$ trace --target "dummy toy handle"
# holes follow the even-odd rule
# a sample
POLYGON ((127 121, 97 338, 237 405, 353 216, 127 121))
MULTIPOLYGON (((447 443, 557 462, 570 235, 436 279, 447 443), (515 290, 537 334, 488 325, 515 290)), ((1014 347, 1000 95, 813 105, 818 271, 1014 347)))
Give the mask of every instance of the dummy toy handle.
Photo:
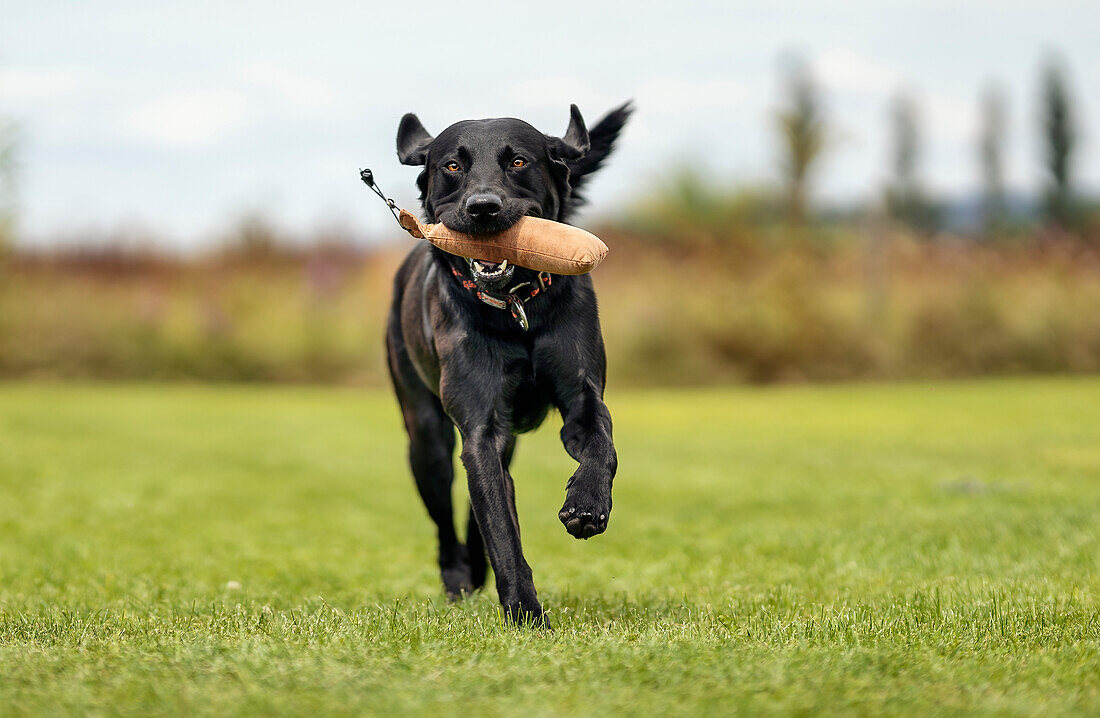
POLYGON ((375 181, 372 170, 368 168, 360 170, 360 179, 376 194, 385 202, 390 211, 398 222, 398 224, 408 231, 412 232, 401 222, 396 205, 393 199, 387 198, 375 181))
POLYGON ((399 226, 417 239, 426 239, 428 234, 428 226, 423 225, 414 215, 406 210, 397 207, 394 200, 386 197, 377 184, 372 171, 367 168, 360 170, 360 178, 369 188, 385 202, 390 211, 398 222, 399 226))

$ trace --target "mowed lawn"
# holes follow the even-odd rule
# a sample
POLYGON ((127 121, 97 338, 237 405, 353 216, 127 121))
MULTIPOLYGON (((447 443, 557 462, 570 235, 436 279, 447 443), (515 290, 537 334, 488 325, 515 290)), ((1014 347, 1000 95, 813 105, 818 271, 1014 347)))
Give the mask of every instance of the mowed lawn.
MULTIPOLYGON (((556 517, 573 464, 557 442, 557 419, 520 442, 514 468, 526 553, 555 630, 518 630, 501 625, 493 588, 459 606, 445 603, 434 563, 434 532, 406 471, 404 438, 395 405, 386 391, 269 387, 0 385, 0 712, 5 715, 112 714, 466 715, 716 715, 737 713, 1093 715, 1100 711, 1100 378, 909 384, 609 393, 620 463, 609 533, 583 543, 568 536, 556 517)), ((464 514, 464 477, 456 488, 464 514)))

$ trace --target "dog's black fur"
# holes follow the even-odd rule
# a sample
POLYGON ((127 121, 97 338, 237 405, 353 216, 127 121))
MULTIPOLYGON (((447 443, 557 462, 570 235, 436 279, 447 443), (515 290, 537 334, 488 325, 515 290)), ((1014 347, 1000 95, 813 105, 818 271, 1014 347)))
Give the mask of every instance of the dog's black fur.
MULTIPOLYGON (((438 530, 440 568, 446 593, 454 599, 485 585, 487 555, 495 574, 499 598, 511 621, 546 624, 521 544, 510 465, 517 434, 538 428, 553 406, 563 415, 562 442, 579 466, 566 485, 566 499, 558 516, 573 537, 588 538, 605 531, 612 506, 611 493, 617 466, 610 414, 603 401, 606 361, 594 290, 589 276, 553 276, 551 288, 525 304, 530 330, 524 332, 508 311, 486 305, 456 279, 453 270, 497 295, 523 281, 538 281, 535 271, 519 267, 502 272, 480 272, 466 260, 424 243, 412 250, 397 273, 386 339, 388 363, 409 438, 409 458, 416 485, 438 530), (455 425, 463 436, 461 458, 467 472, 471 508, 465 545, 456 536, 451 490, 455 425)), ((432 138, 413 113, 403 116, 396 138, 400 162, 424 167, 418 179, 425 219, 471 234, 501 231, 527 214, 565 222, 581 202, 578 191, 609 154, 632 109, 628 103, 608 114, 589 131, 575 104, 566 134, 561 138, 545 135, 521 120, 508 118, 458 122, 432 138)))

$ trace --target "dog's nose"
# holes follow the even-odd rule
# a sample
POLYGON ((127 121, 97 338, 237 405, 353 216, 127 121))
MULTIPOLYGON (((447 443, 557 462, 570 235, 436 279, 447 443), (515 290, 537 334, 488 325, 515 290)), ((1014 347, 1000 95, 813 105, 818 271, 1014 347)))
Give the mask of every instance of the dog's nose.
POLYGON ((494 194, 483 193, 470 196, 466 202, 465 206, 468 213, 473 216, 478 217, 488 217, 496 215, 502 210, 503 206, 501 198, 494 194))

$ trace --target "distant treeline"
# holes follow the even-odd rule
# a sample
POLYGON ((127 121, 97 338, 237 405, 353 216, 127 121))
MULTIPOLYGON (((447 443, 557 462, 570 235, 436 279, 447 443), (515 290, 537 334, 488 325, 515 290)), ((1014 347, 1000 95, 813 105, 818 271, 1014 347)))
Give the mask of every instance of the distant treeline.
MULTIPOLYGON (((1082 117, 1070 87, 1066 67, 1060 58, 1051 54, 1042 66, 1036 131, 1042 151, 1043 182, 1032 197, 1008 194, 1005 183, 1007 156, 1006 149, 1009 109, 1004 93, 996 83, 990 83, 976 103, 979 125, 974 151, 977 174, 982 178, 982 190, 977 200, 945 201, 930 194, 920 176, 925 136, 919 96, 902 88, 892 99, 890 113, 889 177, 880 196, 883 209, 893 220, 926 235, 944 229, 974 228, 986 236, 998 236, 1021 229, 1019 225, 1040 222, 1052 233, 1074 232, 1100 215, 1100 204, 1082 197, 1076 183, 1082 117)), ((781 151, 776 161, 782 176, 781 205, 788 224, 798 226, 812 219, 812 189, 815 169, 834 146, 837 132, 826 110, 827 103, 809 65, 796 57, 786 63, 782 78, 782 105, 774 118, 781 151)))

